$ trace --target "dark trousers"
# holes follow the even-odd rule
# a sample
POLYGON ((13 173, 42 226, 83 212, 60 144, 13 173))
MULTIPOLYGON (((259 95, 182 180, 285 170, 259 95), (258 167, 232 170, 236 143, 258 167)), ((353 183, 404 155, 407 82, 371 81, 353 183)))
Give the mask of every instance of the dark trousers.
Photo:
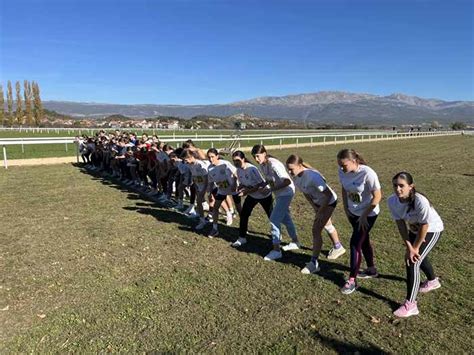
MULTIPOLYGON (((420 268, 426 276, 428 280, 434 280, 436 277, 431 264, 427 257, 427 255, 435 245, 443 232, 438 232, 436 233, 427 233, 425 240, 420 247, 419 251, 420 259, 415 263, 409 262, 406 264, 407 280, 407 295, 406 299, 413 303, 416 299, 420 284, 420 268)), ((417 235, 411 232, 409 234, 409 241, 413 244, 415 242, 417 235)))
POLYGON ((242 238, 246 238, 247 233, 248 229, 248 224, 249 218, 254 208, 257 204, 261 205, 269 218, 271 214, 273 209, 273 199, 272 195, 262 199, 256 199, 250 196, 246 197, 242 207, 242 211, 240 215, 239 236, 242 238))
POLYGON ((359 216, 351 215, 348 217, 353 229, 353 231, 350 242, 351 253, 350 260, 350 277, 355 278, 359 272, 362 256, 363 255, 366 261, 368 267, 374 267, 374 256, 373 249, 370 242, 369 234, 378 216, 367 217, 367 220, 369 225, 365 233, 358 229, 358 224, 359 216))

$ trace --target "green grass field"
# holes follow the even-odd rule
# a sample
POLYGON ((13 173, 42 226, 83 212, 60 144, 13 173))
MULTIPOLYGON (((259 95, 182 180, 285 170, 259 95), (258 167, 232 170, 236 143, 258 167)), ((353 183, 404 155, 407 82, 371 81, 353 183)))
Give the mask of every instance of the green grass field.
MULTIPOLYGON (((250 224, 251 242, 239 251, 228 246, 237 236, 237 222, 231 227, 221 227, 221 237, 210 240, 191 231, 192 223, 181 215, 144 199, 139 195, 110 181, 91 175, 72 165, 16 167, 0 171, 1 204, 0 263, 0 352, 83 353, 112 351, 131 352, 198 352, 239 353, 243 352, 304 353, 472 353, 472 297, 474 169, 472 162, 474 137, 456 136, 413 140, 354 144, 378 173, 384 192, 381 214, 371 235, 381 278, 361 281, 359 291, 346 297, 339 292, 348 271, 349 258, 347 254, 333 262, 321 257, 321 272, 317 275, 302 275, 299 270, 310 258, 312 213, 299 193, 291 208, 304 249, 286 253, 281 262, 264 262, 263 257, 269 249, 269 225, 259 206, 255 211, 250 224), (391 312, 405 296, 404 248, 387 210, 386 199, 391 193, 390 178, 401 169, 413 172, 419 190, 425 192, 445 222, 445 233, 431 254, 432 263, 442 282, 443 288, 419 297, 420 316, 396 321, 391 312)), ((298 150, 305 160, 322 171, 330 184, 339 191, 335 156, 341 145, 298 150)), ((334 219, 344 244, 348 246, 350 227, 339 204, 334 219)), ((283 160, 293 151, 272 152, 283 160)), ((324 250, 330 247, 329 239, 325 237, 324 250)))

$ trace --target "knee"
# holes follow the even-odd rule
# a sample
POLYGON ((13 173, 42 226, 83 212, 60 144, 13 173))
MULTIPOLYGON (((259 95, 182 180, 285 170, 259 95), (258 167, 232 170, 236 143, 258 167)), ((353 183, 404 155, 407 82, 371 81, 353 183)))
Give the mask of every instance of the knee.
POLYGON ((325 225, 324 228, 326 232, 330 234, 336 231, 335 226, 334 228, 333 224, 329 224, 331 225, 325 225))

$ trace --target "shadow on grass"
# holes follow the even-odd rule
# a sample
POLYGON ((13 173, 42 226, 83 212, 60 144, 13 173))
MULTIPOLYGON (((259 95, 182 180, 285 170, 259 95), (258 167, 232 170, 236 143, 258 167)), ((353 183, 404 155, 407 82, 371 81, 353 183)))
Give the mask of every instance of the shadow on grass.
MULTIPOLYGON (((81 168, 81 172, 88 175, 93 176, 92 180, 99 181, 106 186, 115 188, 128 194, 127 198, 131 200, 138 201, 134 207, 122 207, 126 210, 152 216, 159 222, 178 224, 178 229, 183 231, 196 233, 206 237, 212 225, 210 224, 201 232, 194 231, 194 227, 197 223, 196 219, 189 218, 179 211, 171 209, 166 203, 160 203, 157 198, 148 195, 136 187, 123 185, 118 179, 103 175, 102 173, 85 169, 82 164, 73 163, 72 165, 81 168)), ((262 258, 267 254, 272 247, 271 239, 268 233, 253 231, 248 231, 248 243, 238 248, 235 248, 236 251, 258 255, 262 258)), ((349 267, 323 259, 319 259, 320 270, 317 275, 333 283, 339 287, 343 286, 345 282, 345 274, 351 269, 349 267)), ((299 269, 303 268, 311 259, 311 255, 291 251, 283 252, 284 257, 276 262, 281 263, 294 265, 299 269)), ((239 236, 239 230, 237 227, 227 226, 222 223, 219 227, 219 234, 218 238, 230 243, 234 242, 239 236)), ((394 309, 398 308, 398 303, 364 287, 359 287, 358 291, 362 293, 388 303, 394 309)), ((398 281, 405 281, 405 279, 398 276, 392 275, 380 274, 379 278, 398 281)), ((302 250, 312 250, 303 246, 302 250)))
POLYGON ((362 346, 353 344, 336 339, 329 337, 323 335, 316 331, 311 333, 311 336, 319 341, 323 345, 334 350, 339 354, 390 354, 374 344, 370 344, 369 346, 362 346))

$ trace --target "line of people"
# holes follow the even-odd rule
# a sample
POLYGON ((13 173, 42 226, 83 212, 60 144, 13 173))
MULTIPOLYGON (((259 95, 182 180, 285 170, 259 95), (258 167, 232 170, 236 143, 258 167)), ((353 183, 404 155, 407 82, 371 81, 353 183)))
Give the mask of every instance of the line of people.
MULTIPOLYGON (((314 212, 312 231, 313 242, 311 259, 300 272, 307 274, 315 274, 320 270, 319 262, 323 241, 323 229, 331 239, 332 247, 327 255, 328 259, 336 259, 346 252, 331 218, 338 203, 337 195, 320 172, 306 163, 297 155, 290 155, 284 164, 268 153, 263 145, 255 145, 250 153, 257 164, 253 165, 240 150, 231 154, 232 163, 222 158, 214 147, 206 152, 196 147, 191 140, 184 142, 181 148, 175 148, 160 142, 156 136, 150 137, 144 135, 139 139, 132 134, 108 135, 103 131, 93 138, 78 139, 84 162, 93 170, 101 170, 110 175, 122 179, 126 184, 140 187, 151 196, 159 196, 159 202, 173 204, 172 195, 177 201, 173 208, 183 211, 185 194, 189 197, 189 205, 184 212, 188 216, 197 218, 196 231, 202 232, 208 224, 212 225, 206 236, 213 238, 219 235, 219 211, 224 209, 226 225, 232 225, 236 210, 239 215, 239 237, 231 246, 238 248, 248 243, 248 227, 249 219, 255 206, 260 204, 268 217, 271 232, 272 248, 264 258, 268 261, 277 260, 283 257, 282 251, 298 250, 302 247, 289 209, 295 194, 295 188, 301 191, 314 212), (291 241, 282 247, 282 225, 285 226, 291 241)), ((393 313, 398 317, 408 317, 419 313, 416 301, 418 292, 424 293, 439 288, 441 284, 435 274, 427 256, 439 239, 444 228, 442 220, 425 195, 416 191, 412 175, 402 171, 392 178, 394 192, 388 199, 388 206, 406 248, 407 295, 405 302, 393 313), (421 283, 420 270, 425 273, 427 280, 421 283)), ((347 280, 340 290, 344 294, 350 294, 358 288, 357 279, 378 277, 370 234, 380 212, 381 186, 376 172, 368 166, 362 156, 352 149, 343 149, 337 155, 343 207, 352 229, 350 241, 350 272, 347 280), (368 267, 360 271, 363 256, 368 267)))

